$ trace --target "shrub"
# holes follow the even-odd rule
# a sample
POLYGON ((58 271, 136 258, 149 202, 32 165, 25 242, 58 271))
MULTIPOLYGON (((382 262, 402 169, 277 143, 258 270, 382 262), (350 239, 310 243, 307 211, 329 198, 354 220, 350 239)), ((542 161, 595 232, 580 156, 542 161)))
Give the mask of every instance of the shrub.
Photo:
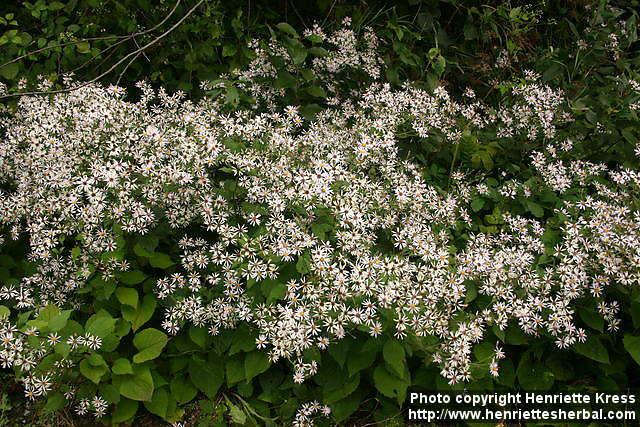
MULTIPOLYGON (((278 24, 270 39, 251 40, 248 65, 201 84, 206 97, 196 100, 139 82, 137 98, 118 86, 65 80, 63 89, 49 94, 52 82, 40 80, 41 94, 21 97, 14 112, 2 120, 0 219, 5 231, 4 275, 0 362, 14 371, 28 398, 46 398, 41 409, 51 413, 70 403, 79 415, 90 413, 116 423, 132 420, 142 403, 147 411, 173 423, 184 419, 186 406, 200 394, 199 417, 237 422, 309 424, 318 414, 332 417, 318 422, 342 422, 357 410, 374 412, 364 397, 374 395, 379 404, 377 419, 395 415, 409 388, 514 388, 545 390, 603 371, 600 386, 625 388, 640 356, 638 289, 640 254, 637 157, 639 77, 626 68, 613 78, 618 96, 603 116, 613 128, 623 123, 622 138, 607 138, 607 127, 587 105, 604 93, 581 97, 571 85, 555 86, 544 72, 512 70, 509 50, 496 52, 494 93, 432 85, 433 81, 394 83, 382 40, 371 27, 357 34, 348 18, 332 33, 315 26, 300 34, 289 24, 278 24), (624 157, 598 158, 610 143, 624 157), (584 366, 567 366, 571 348, 584 366)), ((625 46, 634 56, 635 13, 625 23, 590 31, 596 61, 622 61, 625 46)), ((429 52, 434 68, 447 66, 438 49, 429 52)))

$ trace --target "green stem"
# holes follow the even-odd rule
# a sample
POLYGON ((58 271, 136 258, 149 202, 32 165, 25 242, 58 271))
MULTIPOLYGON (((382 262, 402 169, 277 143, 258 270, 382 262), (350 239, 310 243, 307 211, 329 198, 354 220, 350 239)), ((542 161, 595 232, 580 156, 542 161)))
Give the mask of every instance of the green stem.
POLYGON ((457 142, 455 146, 455 148, 451 164, 449 176, 448 181, 448 185, 449 185, 454 168, 456 160, 457 160, 459 150, 460 142, 457 142))

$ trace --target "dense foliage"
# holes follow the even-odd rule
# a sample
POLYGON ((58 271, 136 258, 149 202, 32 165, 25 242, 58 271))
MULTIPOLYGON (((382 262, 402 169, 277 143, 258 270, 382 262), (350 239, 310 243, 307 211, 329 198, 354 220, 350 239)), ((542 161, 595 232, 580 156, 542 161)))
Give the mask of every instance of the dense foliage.
POLYGON ((640 141, 640 55, 636 3, 605 1, 550 2, 525 6, 506 3, 411 1, 395 5, 337 2, 246 2, 38 1, 0 7, 0 71, 3 111, 0 150, 1 296, 0 359, 6 379, 1 413, 8 423, 159 422, 199 425, 365 424, 376 422, 402 425, 407 390, 612 390, 636 388, 640 362, 640 141))

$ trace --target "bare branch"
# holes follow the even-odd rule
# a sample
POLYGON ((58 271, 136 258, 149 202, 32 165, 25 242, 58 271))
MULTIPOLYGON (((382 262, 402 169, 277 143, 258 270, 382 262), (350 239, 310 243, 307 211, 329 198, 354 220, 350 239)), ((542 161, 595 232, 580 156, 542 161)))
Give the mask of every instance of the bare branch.
POLYGON ((126 72, 127 70, 132 64, 141 54, 143 52, 138 52, 126 65, 121 72, 116 82, 116 85, 119 85, 122 78, 126 72))
POLYGON ((154 31, 165 23, 173 14, 181 2, 181 0, 177 0, 177 2, 166 16, 158 23, 152 27, 143 31, 136 32, 126 35, 116 36, 118 35, 95 37, 80 39, 70 42, 60 43, 52 46, 48 46, 28 52, 1 65, 0 68, 4 67, 32 55, 49 50, 76 44, 80 42, 89 41, 100 41, 105 40, 118 39, 119 41, 107 49, 125 42, 137 36, 143 35, 154 31))
POLYGON ((89 85, 99 80, 110 73, 122 64, 131 58, 135 58, 145 50, 152 46, 165 37, 183 23, 205 0, 200 0, 179 20, 166 31, 148 43, 123 57, 114 64, 107 70, 95 78, 74 87, 50 91, 33 91, 7 94, 0 96, 0 99, 23 96, 64 93, 73 91, 89 85))

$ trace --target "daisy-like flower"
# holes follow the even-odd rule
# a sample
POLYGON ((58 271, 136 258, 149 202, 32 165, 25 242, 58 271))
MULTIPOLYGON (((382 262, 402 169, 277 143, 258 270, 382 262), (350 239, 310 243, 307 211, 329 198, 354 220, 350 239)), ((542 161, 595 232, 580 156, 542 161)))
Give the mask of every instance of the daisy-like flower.
POLYGON ((60 342, 61 341, 61 337, 56 333, 51 333, 47 335, 47 340, 50 345, 53 346, 60 342))

